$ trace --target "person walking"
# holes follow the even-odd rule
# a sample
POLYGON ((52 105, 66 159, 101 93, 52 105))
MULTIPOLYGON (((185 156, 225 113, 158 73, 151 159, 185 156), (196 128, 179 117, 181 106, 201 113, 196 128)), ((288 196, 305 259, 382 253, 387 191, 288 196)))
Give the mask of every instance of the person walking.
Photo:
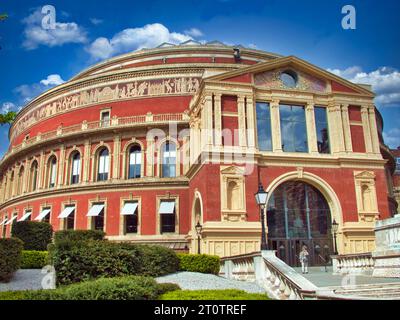
POLYGON ((299 257, 302 268, 302 273, 304 274, 308 274, 308 264, 309 254, 307 250, 307 248, 305 245, 302 247, 302 251, 300 253, 299 257))

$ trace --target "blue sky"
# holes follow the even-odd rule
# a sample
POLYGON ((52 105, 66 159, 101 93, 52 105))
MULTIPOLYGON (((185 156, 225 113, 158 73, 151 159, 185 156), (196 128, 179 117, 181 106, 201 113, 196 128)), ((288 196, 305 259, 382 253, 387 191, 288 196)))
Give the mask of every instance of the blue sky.
MULTIPOLYGON (((17 110, 41 92, 67 80, 83 69, 102 59, 141 48, 155 46, 164 41, 178 42, 191 38, 204 41, 219 40, 228 44, 238 44, 284 55, 294 55, 353 81, 372 84, 377 95, 376 104, 383 115, 385 123, 384 133, 387 144, 393 148, 400 145, 400 39, 400 23, 398 17, 400 10, 400 1, 376 0, 345 1, 283 0, 246 1, 240 0, 186 1, 112 1, 76 0, 62 1, 7 0, 0 2, 0 12, 7 12, 10 18, 0 23, 0 69, 2 75, 0 79, 0 107, 2 111, 17 110), (39 27, 42 16, 39 10, 45 5, 53 5, 56 10, 56 29, 50 32, 39 27), (356 8, 356 30, 344 30, 341 25, 343 16, 342 7, 349 4, 356 8)), ((0 129, 0 155, 7 149, 7 127, 3 125, 0 129)))

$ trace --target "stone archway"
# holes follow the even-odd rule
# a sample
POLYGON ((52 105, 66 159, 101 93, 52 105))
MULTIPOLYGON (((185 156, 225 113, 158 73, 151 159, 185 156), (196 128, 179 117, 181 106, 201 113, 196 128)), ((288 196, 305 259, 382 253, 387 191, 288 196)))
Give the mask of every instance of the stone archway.
POLYGON ((199 221, 202 226, 203 224, 204 219, 203 212, 203 203, 202 198, 200 192, 196 191, 195 190, 192 208, 191 229, 190 234, 191 232, 191 241, 190 252, 193 253, 197 253, 198 251, 198 246, 197 235, 195 227, 199 221))
POLYGON ((269 232, 268 238, 271 249, 277 250, 277 254, 290 265, 295 266, 299 263, 298 258, 299 251, 303 245, 307 245, 309 249, 314 265, 322 265, 329 260, 326 258, 333 254, 334 245, 331 228, 332 221, 335 220, 339 223, 339 230, 343 226, 342 217, 342 213, 340 203, 333 189, 321 178, 313 174, 300 171, 284 174, 276 179, 268 186, 267 190, 269 193, 268 199, 267 224, 269 232))

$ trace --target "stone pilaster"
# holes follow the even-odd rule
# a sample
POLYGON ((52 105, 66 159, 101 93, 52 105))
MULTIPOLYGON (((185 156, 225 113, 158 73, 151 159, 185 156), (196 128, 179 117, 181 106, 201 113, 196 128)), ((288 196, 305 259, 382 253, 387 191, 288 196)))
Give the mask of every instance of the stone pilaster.
POLYGON ((214 114, 215 134, 215 145, 218 146, 222 146, 222 115, 221 98, 221 94, 216 94, 214 97, 214 114))
POLYGON ((68 169, 65 170, 65 172, 64 173, 65 164, 65 147, 63 144, 60 148, 59 164, 58 181, 58 186, 60 187, 64 184, 64 180, 67 181, 68 181, 69 177, 67 177, 68 173, 68 169))
POLYGON ((29 185, 28 181, 29 171, 30 171, 29 166, 30 163, 27 158, 25 161, 25 167, 23 177, 22 195, 23 194, 29 191, 29 185))
POLYGON ((318 154, 318 149, 316 131, 316 127, 314 109, 314 104, 310 102, 306 105, 305 115, 306 117, 307 134, 308 144, 309 153, 316 154, 318 154))
POLYGON ((363 129, 365 144, 367 154, 368 153, 372 153, 372 143, 370 125, 369 118, 369 114, 368 107, 366 106, 362 106, 361 109, 361 114, 363 129))
POLYGON ((247 122, 247 135, 248 147, 251 148, 255 148, 255 118, 254 105, 254 101, 252 96, 247 96, 246 99, 247 122))
POLYGON ((117 180, 119 179, 120 175, 120 161, 121 141, 121 137, 118 135, 114 137, 113 154, 113 166, 112 179, 117 180))
POLYGON ((371 134, 372 142, 372 150, 374 154, 380 154, 380 143, 379 138, 377 125, 376 121, 375 108, 376 107, 372 106, 368 108, 369 114, 369 118, 371 134))
POLYGON ((146 162, 146 176, 150 177, 154 176, 154 138, 152 137, 147 137, 147 143, 146 162))
POLYGON ((333 153, 345 153, 345 148, 343 128, 342 117, 341 112, 341 108, 340 104, 334 103, 330 103, 328 110, 328 114, 329 118, 328 119, 330 126, 333 130, 332 129, 331 139, 332 149, 333 153))
POLYGON ((40 158, 38 164, 38 176, 37 189, 40 190, 44 188, 46 172, 46 167, 44 163, 44 160, 45 156, 43 150, 40 155, 40 158))
POLYGON ((350 152, 351 153, 353 151, 352 146, 351 133, 349 116, 348 107, 348 105, 342 105, 341 111, 342 115, 343 130, 344 134, 345 148, 346 152, 350 152))
POLYGON ((213 116, 212 95, 207 95, 205 98, 205 102, 204 106, 205 110, 205 115, 206 141, 206 145, 210 146, 213 145, 213 116))
POLYGON ((246 127, 245 106, 245 97, 241 95, 237 97, 238 114, 238 118, 239 138, 239 146, 243 147, 247 147, 246 131, 246 127))
POLYGON ((276 152, 282 152, 282 143, 280 125, 279 101, 280 100, 274 100, 270 103, 271 121, 272 135, 272 139, 273 151, 276 152))
POLYGON ((84 145, 84 153, 82 159, 83 157, 83 166, 82 181, 83 183, 87 183, 89 180, 90 157, 91 145, 90 140, 85 140, 84 145))

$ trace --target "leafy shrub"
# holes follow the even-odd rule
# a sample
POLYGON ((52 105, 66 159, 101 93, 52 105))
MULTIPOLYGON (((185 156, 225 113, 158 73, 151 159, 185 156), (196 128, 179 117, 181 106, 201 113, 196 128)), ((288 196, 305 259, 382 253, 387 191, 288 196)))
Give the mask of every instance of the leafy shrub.
POLYGON ((169 287, 157 284, 154 279, 149 277, 133 276, 128 277, 106 278, 101 278, 96 280, 78 283, 52 290, 43 290, 0 293, 0 300, 155 300, 163 292, 167 292, 169 287))
POLYGON ((71 285, 64 289, 64 296, 65 300, 155 300, 158 296, 158 285, 155 280, 149 277, 131 276, 130 277, 110 278, 102 278, 92 281, 71 285))
POLYGON ((14 238, 10 238, 6 239, 0 239, 0 282, 8 282, 11 278, 14 272, 20 268, 21 260, 21 254, 23 247, 23 243, 20 239, 14 238))
POLYGON ((48 252, 46 251, 32 251, 24 250, 22 252, 21 265, 21 269, 40 269, 47 265, 48 263, 48 252))
POLYGON ((104 240, 105 236, 105 232, 104 232, 100 230, 62 230, 64 231, 59 231, 55 232, 54 237, 54 241, 57 245, 58 242, 67 241, 74 241, 95 240, 104 240))
POLYGON ((179 286, 179 285, 172 283, 159 283, 158 286, 158 294, 160 295, 168 292, 180 290, 182 289, 179 286))
POLYGON ((179 270, 184 271, 196 272, 203 273, 218 274, 220 269, 220 258, 217 256, 208 255, 202 254, 203 255, 189 254, 177 254, 180 261, 180 265, 179 270))
POLYGON ((266 294, 260 294, 248 293, 244 291, 238 290, 201 290, 193 291, 186 290, 182 291, 174 291, 166 293, 160 296, 158 300, 270 300, 266 294))
POLYGON ((26 291, 6 291, 4 292, 0 292, 0 301, 5 300, 22 300, 26 299, 26 291))
POLYGON ((156 277, 176 272, 179 268, 179 260, 175 252, 172 250, 162 246, 150 245, 138 245, 137 247, 140 253, 140 257, 142 265, 141 274, 144 275, 156 277))
POLYGON ((102 241, 89 240, 87 241, 62 241, 57 243, 51 253, 52 261, 56 271, 57 284, 69 284, 97 278, 104 276, 111 277, 140 274, 141 268, 141 263, 139 257, 139 252, 135 246, 102 241))
POLYGON ((32 250, 43 251, 47 249, 47 245, 52 242, 53 230, 51 224, 43 222, 23 221, 14 223, 12 230, 12 236, 21 239, 24 243, 24 250, 32 250))

